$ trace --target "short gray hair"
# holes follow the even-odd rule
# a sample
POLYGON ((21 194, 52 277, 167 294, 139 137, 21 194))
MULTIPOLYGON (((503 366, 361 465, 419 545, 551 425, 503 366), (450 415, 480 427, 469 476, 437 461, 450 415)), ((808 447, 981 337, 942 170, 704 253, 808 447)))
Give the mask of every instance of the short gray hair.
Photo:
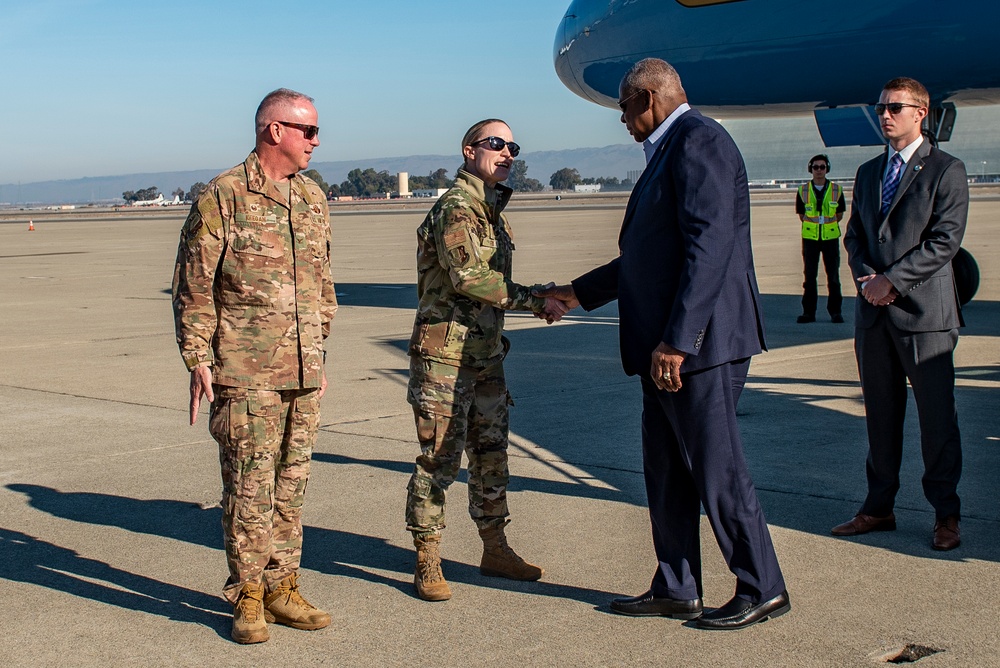
POLYGON ((255 117, 255 134, 259 135, 269 124, 275 120, 274 115, 278 109, 297 101, 304 100, 312 103, 314 99, 306 95, 287 88, 279 88, 267 94, 258 106, 255 117))
POLYGON ((630 93, 640 90, 649 90, 658 92, 672 97, 678 93, 683 94, 684 92, 679 75, 673 66, 660 58, 647 58, 639 61, 629 69, 622 80, 622 92, 628 91, 630 93))

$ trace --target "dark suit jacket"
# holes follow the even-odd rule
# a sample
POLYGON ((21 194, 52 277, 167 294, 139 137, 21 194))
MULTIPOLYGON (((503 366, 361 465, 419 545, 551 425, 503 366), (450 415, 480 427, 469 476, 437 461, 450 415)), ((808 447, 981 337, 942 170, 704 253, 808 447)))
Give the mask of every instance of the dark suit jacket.
POLYGON ((743 159, 731 136, 717 123, 693 109, 681 115, 669 129, 630 196, 619 238, 620 257, 572 281, 581 305, 588 311, 619 298, 621 356, 627 375, 649 375, 651 354, 661 341, 688 354, 681 368, 682 374, 758 354, 764 346, 763 322, 751 248, 748 184, 743 159))
MULTIPOLYGON (((844 240, 854 278, 872 274, 884 274, 901 294, 885 311, 893 325, 902 331, 915 332, 948 330, 964 325, 950 262, 960 248, 966 224, 969 196, 965 166, 961 161, 931 146, 926 138, 906 165, 888 214, 884 219, 880 214, 882 184, 888 152, 861 165, 856 174, 851 213, 844 240)), ((872 327, 881 308, 872 305, 860 296, 856 301, 856 327, 872 327)))

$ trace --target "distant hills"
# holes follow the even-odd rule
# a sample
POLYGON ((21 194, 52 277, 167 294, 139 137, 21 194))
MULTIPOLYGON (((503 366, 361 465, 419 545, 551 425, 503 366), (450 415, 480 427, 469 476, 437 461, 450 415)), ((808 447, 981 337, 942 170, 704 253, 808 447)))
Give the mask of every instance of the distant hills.
MULTIPOLYGON (((206 182, 232 165, 210 169, 121 175, 0 185, 0 203, 63 204, 109 201, 121 197, 122 192, 155 186, 167 196, 179 187, 187 191, 196 181, 206 182)), ((604 147, 525 153, 518 157, 528 164, 528 176, 547 184, 551 175, 563 167, 575 167, 583 177, 616 176, 623 180, 629 170, 642 170, 645 158, 639 145, 623 144, 604 147)), ((353 168, 370 168, 391 173, 406 171, 412 176, 425 176, 440 168, 445 168, 452 175, 462 162, 458 155, 418 155, 410 156, 319 162, 311 163, 310 168, 317 170, 328 183, 342 183, 353 168)), ((234 165, 240 158, 234 156, 234 165)))
MULTIPOLYGON (((832 163, 831 177, 841 181, 852 179, 859 164, 879 151, 879 147, 824 148, 811 116, 785 118, 723 121, 743 152, 750 180, 789 179, 807 179, 806 163, 813 154, 828 153, 832 163)), ((57 204, 108 202, 121 197, 122 192, 155 186, 167 196, 177 188, 189 189, 197 181, 207 182, 231 164, 209 169, 135 174, 0 185, 0 203, 57 204)), ((626 177, 629 171, 644 169, 644 157, 640 146, 634 142, 602 147, 522 153, 519 157, 528 164, 528 176, 547 184, 551 175, 563 167, 576 168, 582 177, 626 177)), ((942 147, 965 161, 970 174, 1000 173, 1000 107, 971 107, 960 109, 953 138, 942 147)), ((393 173, 406 170, 411 176, 424 176, 442 167, 453 173, 460 163, 458 155, 418 155, 412 156, 317 162, 311 165, 330 183, 341 183, 353 168, 383 170, 393 173)), ((233 165, 244 157, 233 156, 233 165)))

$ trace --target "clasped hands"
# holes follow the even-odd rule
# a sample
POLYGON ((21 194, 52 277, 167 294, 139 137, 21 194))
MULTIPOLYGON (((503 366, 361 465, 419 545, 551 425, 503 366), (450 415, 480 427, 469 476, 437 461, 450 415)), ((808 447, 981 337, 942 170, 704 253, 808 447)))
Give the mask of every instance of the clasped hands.
POLYGON ((542 311, 535 314, 539 318, 544 320, 549 324, 559 321, 568 311, 580 305, 579 301, 571 284, 557 286, 551 282, 540 288, 532 289, 532 295, 545 299, 545 305, 542 311))
POLYGON ((871 304, 877 306, 886 306, 892 303, 900 294, 889 280, 883 274, 873 274, 860 277, 857 280, 861 287, 861 295, 871 304))

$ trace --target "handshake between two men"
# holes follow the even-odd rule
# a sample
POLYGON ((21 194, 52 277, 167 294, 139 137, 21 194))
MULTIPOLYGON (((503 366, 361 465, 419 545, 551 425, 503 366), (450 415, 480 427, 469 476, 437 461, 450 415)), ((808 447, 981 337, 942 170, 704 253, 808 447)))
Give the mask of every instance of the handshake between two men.
MULTIPOLYGON (((661 341, 651 355, 650 368, 650 376, 658 389, 674 393, 682 388, 680 368, 687 354, 661 341)), ((557 285, 551 282, 539 289, 533 289, 532 294, 545 300, 545 308, 535 315, 550 324, 558 321, 570 310, 581 305, 572 284, 557 285)))
POLYGON ((559 285, 551 282, 540 288, 532 289, 532 295, 545 299, 545 305, 542 311, 535 314, 539 318, 544 320, 549 324, 559 321, 567 312, 580 305, 571 284, 559 285))

